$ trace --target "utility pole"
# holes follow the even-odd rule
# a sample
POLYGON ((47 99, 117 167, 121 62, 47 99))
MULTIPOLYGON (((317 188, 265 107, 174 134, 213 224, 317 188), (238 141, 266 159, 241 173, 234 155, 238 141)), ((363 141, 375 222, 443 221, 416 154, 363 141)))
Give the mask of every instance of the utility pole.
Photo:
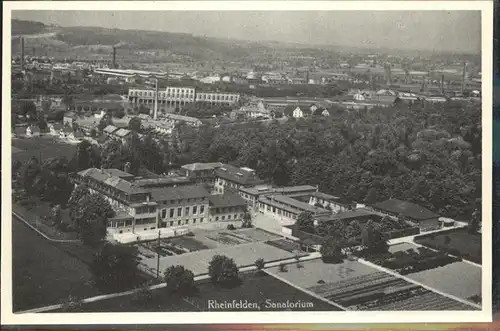
POLYGON ((160 262, 160 230, 158 230, 158 234, 157 251, 157 271, 156 275, 157 279, 159 279, 159 275, 160 271, 159 272, 160 262))

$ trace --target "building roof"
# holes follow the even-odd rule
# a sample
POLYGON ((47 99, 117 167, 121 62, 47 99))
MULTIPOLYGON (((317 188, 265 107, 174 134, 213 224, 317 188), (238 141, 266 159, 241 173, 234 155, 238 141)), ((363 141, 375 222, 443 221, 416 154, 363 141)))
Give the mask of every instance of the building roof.
POLYGON ((137 186, 144 187, 166 186, 180 184, 186 184, 191 183, 191 181, 188 177, 172 176, 168 176, 170 177, 149 178, 135 179, 134 182, 137 186))
POLYGON ((274 187, 261 185, 259 186, 249 187, 245 188, 241 188, 240 191, 253 195, 268 193, 275 193, 288 194, 299 193, 305 191, 315 191, 316 187, 308 185, 291 186, 283 187, 274 187))
POLYGON ((186 199, 197 198, 203 198, 211 195, 203 185, 190 185, 188 186, 172 187, 156 188, 152 189, 151 192, 153 200, 157 201, 174 200, 186 199))
POLYGON ((119 137, 123 137, 122 138, 130 134, 131 132, 130 130, 121 128, 114 132, 115 135, 119 137))
POLYGON ((347 199, 342 197, 338 197, 330 195, 320 192, 314 192, 312 195, 320 199, 326 200, 327 201, 334 202, 340 204, 344 204, 348 205, 353 204, 353 201, 347 199))
POLYGON ((168 119, 174 120, 177 121, 182 121, 192 123, 201 123, 201 121, 197 118, 180 115, 169 113, 168 113, 164 116, 168 119))
POLYGON ((355 210, 337 213, 336 214, 324 215, 318 216, 317 219, 319 222, 329 222, 339 220, 344 220, 356 218, 361 217, 367 217, 372 216, 375 218, 380 218, 384 216, 384 215, 378 212, 372 210, 361 208, 355 210))
POLYGON ((134 175, 126 172, 119 169, 114 168, 111 168, 107 169, 103 169, 103 171, 113 176, 119 177, 122 178, 127 178, 134 177, 134 175))
POLYGON ((119 129, 117 127, 112 125, 109 125, 107 126, 102 130, 106 133, 112 133, 119 129))
POLYGON ((253 171, 246 170, 228 164, 224 164, 215 170, 216 176, 241 185, 255 185, 264 183, 264 181, 259 178, 253 171))
POLYGON ((51 127, 55 130, 59 130, 63 128, 63 125, 60 123, 53 123, 48 125, 50 126, 48 127, 51 127))
POLYGON ((421 221, 440 217, 439 215, 419 205, 410 202, 404 201, 397 199, 390 199, 385 201, 378 203, 373 206, 376 209, 394 214, 401 214, 409 218, 414 220, 421 221))
POLYGON ((214 162, 216 163, 195 163, 183 165, 181 168, 192 171, 211 170, 215 170, 215 169, 220 167, 224 165, 223 164, 219 162, 214 162))
POLYGON ((90 168, 79 172, 78 173, 80 176, 93 179, 104 184, 115 188, 119 190, 128 194, 137 193, 144 193, 147 191, 139 187, 133 183, 127 181, 119 177, 113 176, 103 170, 95 168, 90 168))
POLYGON ((307 211, 313 213, 313 214, 318 213, 324 213, 329 212, 328 210, 314 206, 287 196, 281 195, 271 195, 262 197, 258 200, 267 204, 272 205, 290 212, 299 213, 303 211, 307 211))
POLYGON ((227 192, 223 194, 211 195, 208 197, 209 201, 211 207, 220 208, 228 207, 245 206, 246 204, 245 200, 238 194, 233 192, 227 192))

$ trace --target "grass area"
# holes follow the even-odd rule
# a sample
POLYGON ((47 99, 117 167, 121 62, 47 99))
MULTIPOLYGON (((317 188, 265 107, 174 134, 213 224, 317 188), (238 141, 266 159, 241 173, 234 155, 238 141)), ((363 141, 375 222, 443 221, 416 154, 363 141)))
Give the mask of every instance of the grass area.
POLYGON ((180 246, 190 250, 191 251, 197 251, 206 249, 210 248, 208 246, 199 241, 194 238, 183 236, 184 237, 180 237, 169 239, 168 241, 177 246, 180 246))
MULTIPOLYGON (((88 282, 93 278, 87 266, 81 259, 68 254, 55 244, 48 241, 37 234, 20 221, 13 217, 12 223, 13 255, 13 305, 14 311, 24 310, 59 303, 70 295, 87 297, 97 295, 98 291, 88 282)), ((65 248, 74 248, 76 244, 68 244, 65 248)))
POLYGON ((241 275, 242 282, 239 286, 232 288, 222 288, 214 286, 209 280, 205 280, 197 282, 198 293, 192 297, 182 300, 167 294, 163 288, 153 291, 153 301, 147 305, 134 302, 132 295, 85 304, 84 311, 89 312, 149 312, 228 311, 283 311, 287 308, 278 308, 265 301, 274 303, 299 302, 309 303, 307 308, 293 308, 289 310, 314 311, 338 311, 336 307, 315 298, 269 275, 250 272, 241 275), (234 301, 232 300, 251 303, 256 306, 249 309, 227 308, 215 308, 211 302, 224 303, 230 303, 234 301))
POLYGON ((416 243, 449 253, 450 254, 460 256, 465 259, 480 264, 482 263, 482 256, 481 235, 468 233, 467 229, 458 229, 452 231, 430 235, 419 236, 414 239, 416 243), (447 238, 449 238, 449 242, 447 243, 447 238))
MULTIPOLYGON (((63 232, 52 225, 49 217, 51 214, 51 209, 50 204, 51 203, 37 200, 33 205, 21 206, 17 204, 12 204, 13 211, 24 218, 28 222, 50 238, 60 240, 73 240, 77 239, 77 232, 63 232)), ((67 209, 62 209, 61 213, 63 221, 68 224, 72 223, 67 209)))
POLYGON ((456 262, 445 266, 406 275, 406 277, 417 281, 423 284, 436 289, 442 292, 450 294, 460 298, 468 300, 472 297, 477 295, 481 295, 482 273, 481 268, 465 262, 456 262))
POLYGON ((69 161, 76 151, 76 145, 73 145, 60 142, 51 137, 42 136, 44 137, 17 139, 12 139, 12 146, 18 149, 22 150, 12 154, 13 160, 18 160, 21 162, 26 162, 34 156, 40 161, 40 154, 42 159, 65 156, 69 161))

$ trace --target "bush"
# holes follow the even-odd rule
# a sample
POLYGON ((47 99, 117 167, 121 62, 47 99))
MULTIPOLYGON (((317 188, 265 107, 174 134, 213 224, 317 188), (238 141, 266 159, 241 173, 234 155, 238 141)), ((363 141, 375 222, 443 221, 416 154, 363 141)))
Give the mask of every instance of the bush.
POLYGON ((286 264, 282 263, 280 264, 279 265, 279 271, 282 272, 287 272, 288 270, 288 268, 286 264))
POLYGON ((227 226, 227 230, 235 230, 236 229, 234 225, 232 224, 228 224, 227 226))

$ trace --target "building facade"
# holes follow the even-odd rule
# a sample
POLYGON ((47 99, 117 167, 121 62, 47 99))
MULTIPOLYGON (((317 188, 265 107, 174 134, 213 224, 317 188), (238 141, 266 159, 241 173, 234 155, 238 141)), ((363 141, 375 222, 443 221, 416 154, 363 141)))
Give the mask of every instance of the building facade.
POLYGON ((215 170, 215 182, 214 186, 215 192, 221 194, 228 190, 235 192, 237 192, 243 187, 249 187, 264 184, 264 181, 258 177, 253 169, 248 168, 244 167, 240 168, 227 164, 223 164, 223 165, 215 170))

